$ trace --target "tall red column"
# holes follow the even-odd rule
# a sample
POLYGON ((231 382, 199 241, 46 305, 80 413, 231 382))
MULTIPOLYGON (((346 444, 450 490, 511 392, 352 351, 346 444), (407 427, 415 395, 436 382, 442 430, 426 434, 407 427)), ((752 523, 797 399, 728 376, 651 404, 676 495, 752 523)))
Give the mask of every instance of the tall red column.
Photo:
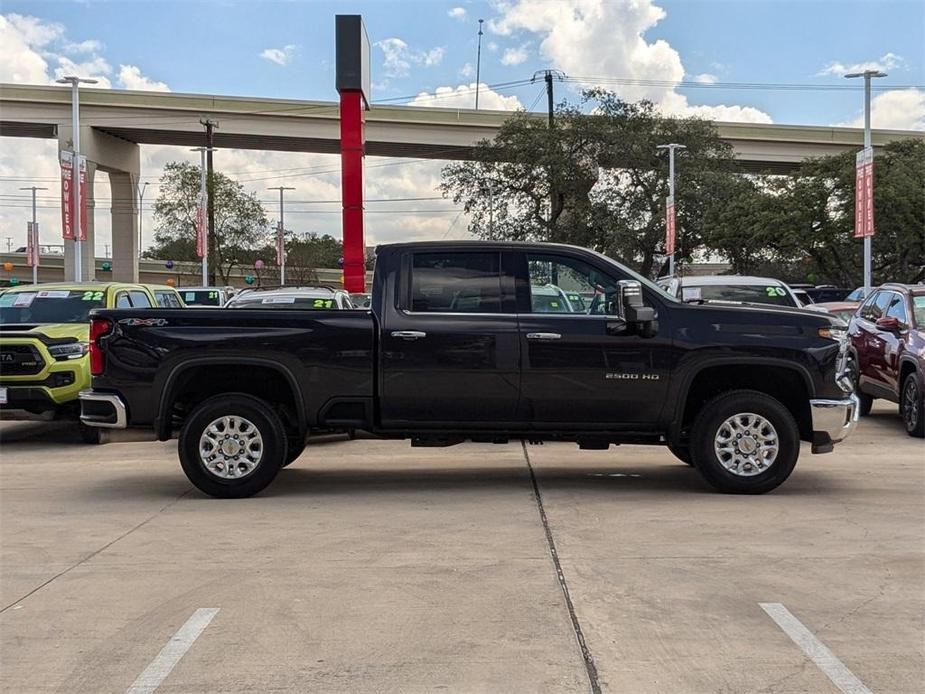
POLYGON ((360 91, 340 91, 340 126, 342 170, 343 240, 344 263, 343 268, 345 289, 352 293, 365 293, 365 248, 364 241, 363 164, 365 143, 363 95, 360 91))

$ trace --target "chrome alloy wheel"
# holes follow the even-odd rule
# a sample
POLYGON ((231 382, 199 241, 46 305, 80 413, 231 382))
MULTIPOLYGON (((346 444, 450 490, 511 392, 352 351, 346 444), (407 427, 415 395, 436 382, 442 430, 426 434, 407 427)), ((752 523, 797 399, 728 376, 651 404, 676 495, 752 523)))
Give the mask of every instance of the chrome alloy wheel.
POLYGON ((264 450, 262 437, 256 426, 250 421, 242 417, 230 415, 213 420, 204 430, 199 440, 199 454, 201 462, 207 471, 221 479, 239 479, 252 473, 260 464, 264 450))
POLYGON ((767 419, 754 413, 740 413, 726 419, 719 427, 714 438, 714 450, 718 460, 729 472, 738 476, 749 477, 764 473, 776 460, 779 450, 779 439, 776 429, 767 419))

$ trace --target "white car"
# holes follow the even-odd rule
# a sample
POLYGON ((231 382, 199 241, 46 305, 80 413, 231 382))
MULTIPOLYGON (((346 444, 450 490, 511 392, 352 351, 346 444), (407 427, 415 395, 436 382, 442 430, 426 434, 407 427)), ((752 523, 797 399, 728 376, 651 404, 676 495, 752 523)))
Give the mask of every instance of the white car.
POLYGON ((670 294, 686 302, 721 301, 784 306, 802 308, 802 304, 787 284, 779 280, 771 278, 731 275, 716 275, 714 276, 693 276, 666 278, 658 279, 658 284, 670 294))
POLYGON ((356 308, 346 291, 327 287, 284 287, 276 288, 256 289, 240 293, 228 302, 225 307, 231 309, 277 308, 282 309, 337 310, 344 310, 356 308))

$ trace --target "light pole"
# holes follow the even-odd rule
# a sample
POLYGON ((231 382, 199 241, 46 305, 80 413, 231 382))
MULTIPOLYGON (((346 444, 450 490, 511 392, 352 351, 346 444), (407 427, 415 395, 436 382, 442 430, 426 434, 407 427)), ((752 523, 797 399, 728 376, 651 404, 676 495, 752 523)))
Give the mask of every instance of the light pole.
MULTIPOLYGON (((671 207, 671 216, 674 217, 675 191, 675 170, 674 166, 675 156, 675 151, 687 149, 685 145, 674 143, 670 143, 665 145, 658 145, 656 149, 667 149, 669 153, 669 201, 668 203, 671 207)), ((669 276, 674 277, 675 261, 675 255, 673 247, 669 256, 669 276)), ((669 223, 666 216, 666 224, 669 223)))
POLYGON ((200 197, 199 208, 197 212, 196 226, 197 240, 197 249, 201 248, 202 252, 202 287, 209 287, 209 279, 208 270, 209 258, 208 245, 204 228, 206 210, 208 202, 208 194, 206 176, 206 154, 212 150, 208 147, 191 148, 191 151, 197 151, 201 153, 200 197))
MULTIPOLYGON (((887 73, 877 70, 866 70, 862 72, 846 74, 845 79, 864 77, 864 147, 866 151, 872 148, 871 127, 871 78, 887 77, 887 73)), ((872 239, 870 235, 864 235, 864 296, 869 296, 872 284, 872 239)), ((873 204, 872 199, 869 204, 873 204)))
POLYGON ((143 201, 145 190, 150 183, 146 182, 140 186, 136 183, 136 189, 138 196, 139 231, 138 236, 138 256, 140 260, 142 256, 143 234, 143 201))
POLYGON ((19 190, 30 190, 32 193, 32 231, 31 229, 32 238, 31 243, 33 256, 32 260, 33 264, 33 285, 37 284, 39 245, 39 236, 37 222, 36 190, 49 190, 44 187, 30 186, 32 187, 23 187, 19 190))
POLYGON ((478 38, 476 76, 475 105, 475 110, 478 110, 479 100, 480 72, 480 63, 481 41, 483 33, 483 26, 484 20, 480 18, 478 21, 479 25, 478 38))
POLYGON ((278 186, 269 188, 268 190, 279 190, 279 220, 277 236, 277 252, 280 269, 280 286, 285 286, 285 263, 286 259, 284 241, 284 190, 295 190, 293 187, 278 186))
POLYGON ((98 80, 82 78, 75 76, 68 76, 57 79, 57 83, 70 84, 72 89, 72 140, 74 160, 72 166, 73 210, 74 209, 72 224, 75 232, 75 258, 74 263, 75 281, 79 282, 83 280, 81 255, 82 251, 81 234, 80 178, 79 111, 79 87, 80 83, 91 84, 96 84, 98 80))

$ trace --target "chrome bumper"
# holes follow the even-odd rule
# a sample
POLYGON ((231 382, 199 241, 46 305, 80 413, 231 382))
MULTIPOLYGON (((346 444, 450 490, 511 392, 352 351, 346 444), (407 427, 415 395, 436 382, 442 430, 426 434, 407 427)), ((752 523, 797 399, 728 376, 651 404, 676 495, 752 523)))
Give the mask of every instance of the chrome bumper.
POLYGON ((127 425, 127 413, 125 405, 119 396, 107 393, 98 393, 90 390, 80 392, 78 397, 81 405, 81 411, 80 418, 81 422, 89 426, 105 428, 124 429, 127 425))
POLYGON ((810 401, 813 431, 813 453, 831 452, 833 444, 843 441, 853 431, 859 419, 860 411, 860 403, 856 394, 852 393, 844 399, 814 399, 810 401))

